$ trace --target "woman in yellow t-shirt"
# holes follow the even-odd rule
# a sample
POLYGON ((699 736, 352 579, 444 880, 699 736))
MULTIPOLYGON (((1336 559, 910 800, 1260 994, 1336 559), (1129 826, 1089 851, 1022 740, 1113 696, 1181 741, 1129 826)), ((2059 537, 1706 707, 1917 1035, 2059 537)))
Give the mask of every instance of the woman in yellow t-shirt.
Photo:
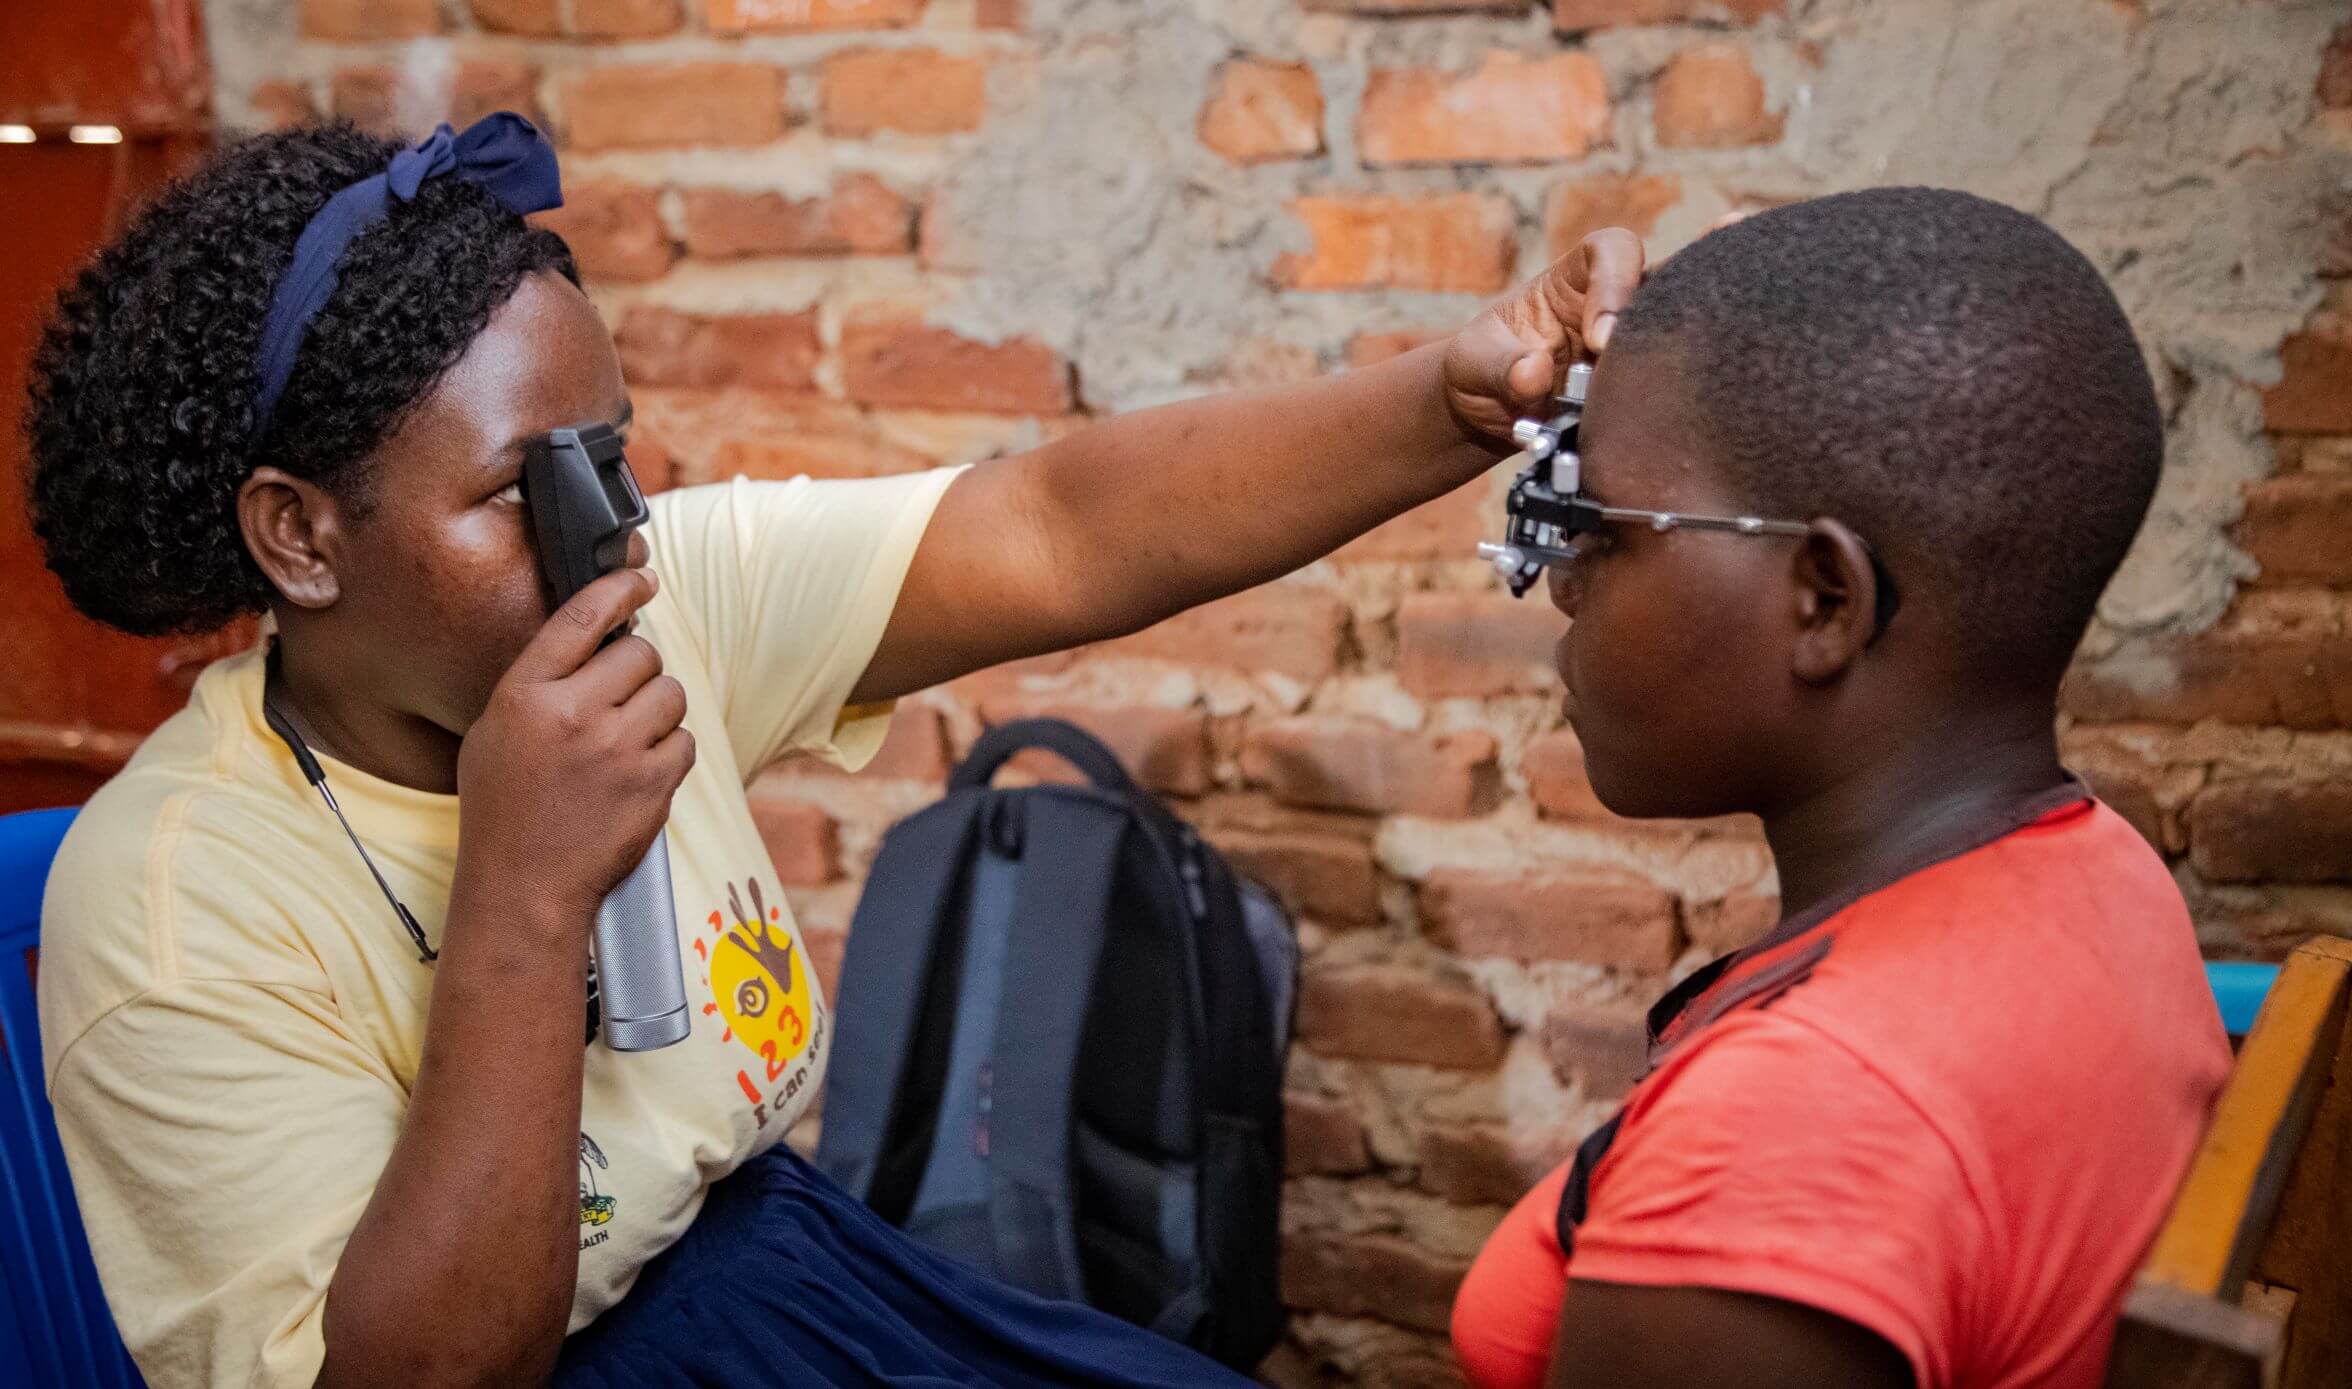
POLYGON ((256 138, 165 193, 66 290, 37 357, 31 419, 34 523, 50 564, 81 611, 133 633, 199 632, 251 613, 274 619, 265 649, 220 662, 82 815, 56 863, 45 914, 40 1016, 52 1097, 109 1304, 154 1386, 738 1382, 752 1364, 771 1382, 1212 1383, 1223 1371, 1102 1315, 1022 1296, 909 1245, 777 1146, 822 1079, 830 1021, 743 793, 764 766, 797 755, 854 767, 874 752, 894 697, 1005 660, 1114 636, 1283 573, 1487 469, 1572 356, 1598 346, 1641 270, 1632 236, 1605 232, 1443 344, 1289 390, 1197 400, 1106 421, 1027 454, 962 470, 859 482, 734 482, 659 495, 630 561, 549 613, 520 479, 526 448, 561 427, 629 424, 631 406, 614 346, 561 240, 520 217, 555 197, 554 156, 527 123, 505 114, 404 150, 340 124, 256 138), (631 1054, 581 1044, 592 918, 666 822, 693 1033, 674 1047, 631 1054))

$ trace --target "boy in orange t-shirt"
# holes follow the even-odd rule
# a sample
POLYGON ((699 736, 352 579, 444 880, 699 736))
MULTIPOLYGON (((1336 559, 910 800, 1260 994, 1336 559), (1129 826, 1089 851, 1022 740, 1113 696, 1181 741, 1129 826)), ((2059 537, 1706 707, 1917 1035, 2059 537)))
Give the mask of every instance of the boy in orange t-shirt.
POLYGON ((1795 204, 1718 230, 1664 264, 1629 305, 1597 370, 1579 432, 1582 485, 1546 550, 1553 601, 1575 620, 1557 656, 1596 795, 1625 816, 1760 815, 1778 867, 1785 919, 1760 942, 1680 983, 1652 1013, 1652 1067, 1617 1116, 1512 1211, 1473 1267, 1454 1308, 1455 1345, 1478 1386, 1920 1386, 1924 1389, 2097 1389, 2121 1295, 2187 1161, 2230 1060, 2184 907, 2159 857, 2059 765, 2054 728, 2055 690, 2098 597, 2141 523, 2162 463, 2162 421, 2129 323, 2090 263, 2034 218, 1958 192, 1889 188, 1795 204))

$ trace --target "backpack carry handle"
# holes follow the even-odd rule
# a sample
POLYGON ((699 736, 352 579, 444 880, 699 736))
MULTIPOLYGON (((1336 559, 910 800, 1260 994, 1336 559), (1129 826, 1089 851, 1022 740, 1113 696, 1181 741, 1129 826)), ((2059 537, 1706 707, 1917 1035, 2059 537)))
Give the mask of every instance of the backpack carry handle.
POLYGON ((1098 739, 1073 723, 1051 717, 1017 720, 991 728, 978 739, 971 752, 951 775, 948 791, 987 787, 1005 763, 1022 751, 1036 747, 1056 754, 1073 766, 1100 789, 1132 796, 1141 794, 1115 756, 1098 739))

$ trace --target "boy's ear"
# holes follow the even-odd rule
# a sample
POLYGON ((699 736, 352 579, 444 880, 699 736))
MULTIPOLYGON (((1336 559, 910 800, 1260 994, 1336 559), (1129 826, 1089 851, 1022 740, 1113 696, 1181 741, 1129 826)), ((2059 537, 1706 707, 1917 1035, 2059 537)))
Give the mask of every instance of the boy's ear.
POLYGON ((341 538, 341 510, 334 497, 315 484, 272 467, 257 468, 240 487, 236 509, 244 542, 270 585, 289 602, 305 609, 325 609, 341 596, 336 564, 341 538))
POLYGON ((1792 675, 1808 685, 1826 685, 1841 677, 1868 646, 1877 632, 1878 578, 1865 542, 1842 523, 1827 518, 1814 521, 1806 537, 1796 546, 1793 567, 1797 636, 1792 652, 1792 675))

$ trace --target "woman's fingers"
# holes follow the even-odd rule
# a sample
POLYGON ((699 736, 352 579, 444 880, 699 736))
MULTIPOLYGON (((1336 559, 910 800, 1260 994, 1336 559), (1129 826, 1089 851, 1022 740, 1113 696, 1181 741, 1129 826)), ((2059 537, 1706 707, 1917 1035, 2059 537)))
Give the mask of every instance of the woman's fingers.
POLYGON ((1626 228, 1612 227, 1590 232, 1570 259, 1574 264, 1571 279, 1581 279, 1581 336, 1589 351, 1596 353, 1605 350, 1618 314, 1629 304, 1645 272, 1645 255, 1641 240, 1626 228))

